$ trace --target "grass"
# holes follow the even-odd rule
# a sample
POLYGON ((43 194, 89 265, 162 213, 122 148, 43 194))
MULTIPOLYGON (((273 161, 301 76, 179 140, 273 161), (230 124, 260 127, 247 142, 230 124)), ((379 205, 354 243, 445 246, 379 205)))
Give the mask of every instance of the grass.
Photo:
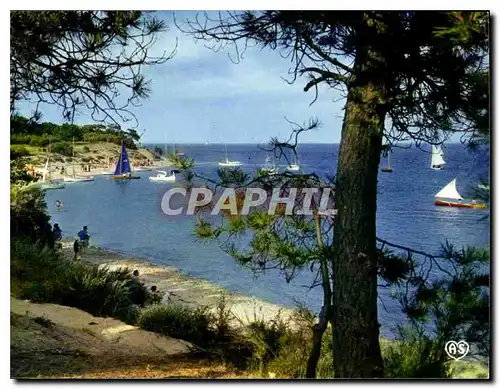
POLYGON ((13 239, 11 243, 11 291, 14 296, 21 299, 28 299, 34 302, 49 302, 78 308, 97 316, 109 316, 119 318, 128 323, 134 324, 137 318, 139 308, 152 298, 144 285, 133 278, 130 269, 119 269, 114 271, 85 263, 68 261, 62 258, 56 251, 35 245, 22 240, 13 239))

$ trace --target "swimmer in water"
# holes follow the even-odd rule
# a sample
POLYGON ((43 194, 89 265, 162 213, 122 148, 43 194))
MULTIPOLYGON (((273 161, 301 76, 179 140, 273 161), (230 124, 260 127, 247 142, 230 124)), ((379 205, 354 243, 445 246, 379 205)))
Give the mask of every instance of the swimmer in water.
POLYGON ((57 207, 55 208, 59 210, 62 206, 62 202, 60 200, 56 200, 55 207, 57 207))

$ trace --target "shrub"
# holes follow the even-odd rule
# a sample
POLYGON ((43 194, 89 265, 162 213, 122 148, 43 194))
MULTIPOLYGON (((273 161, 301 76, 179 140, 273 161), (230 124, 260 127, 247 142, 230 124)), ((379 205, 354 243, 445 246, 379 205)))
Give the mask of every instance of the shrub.
MULTIPOLYGON (((83 149, 84 152, 90 152, 90 148, 88 146, 84 146, 83 149)), ((93 151, 96 152, 96 150, 93 151)))
POLYGON ((32 154, 26 148, 26 147, 19 145, 11 145, 10 148, 11 155, 11 159, 14 159, 20 157, 30 156, 32 154), (13 153, 15 154, 15 158, 13 158, 13 153))
POLYGON ((33 244, 25 240, 14 239, 11 244, 11 288, 16 297, 23 299, 29 299, 35 302, 50 302, 78 308, 97 316, 110 316, 119 318, 126 322, 134 324, 138 314, 137 307, 143 306, 149 297, 149 292, 143 284, 133 279, 131 272, 127 269, 120 269, 113 271, 93 265, 77 262, 70 262, 62 259, 56 251, 47 248, 38 244, 33 244))
POLYGON ((213 318, 208 312, 207 308, 201 308, 191 309, 183 305, 176 303, 161 305, 153 305, 141 311, 138 321, 138 325, 143 329, 180 339, 182 339, 203 347, 211 343, 215 336, 214 332, 211 326, 213 318))
POLYGON ((48 145, 56 140, 57 139, 52 136, 44 135, 42 136, 33 135, 29 136, 29 144, 32 146, 43 147, 48 146, 48 145))
POLYGON ((55 153, 61 154, 65 156, 72 156, 73 152, 73 148, 69 142, 64 141, 62 142, 58 142, 52 145, 52 151, 55 153))
POLYGON ((441 342, 431 339, 425 335, 423 328, 419 329, 415 328, 399 328, 399 340, 392 342, 386 346, 383 355, 385 376, 389 378, 450 378, 451 371, 447 360, 444 356, 444 346, 441 342))
POLYGON ((53 239, 51 229, 49 222, 50 218, 46 212, 46 204, 44 195, 42 191, 36 188, 27 189, 22 186, 12 185, 10 193, 11 194, 10 213, 10 223, 11 237, 22 237, 33 243, 38 241, 52 247, 53 243, 53 239))

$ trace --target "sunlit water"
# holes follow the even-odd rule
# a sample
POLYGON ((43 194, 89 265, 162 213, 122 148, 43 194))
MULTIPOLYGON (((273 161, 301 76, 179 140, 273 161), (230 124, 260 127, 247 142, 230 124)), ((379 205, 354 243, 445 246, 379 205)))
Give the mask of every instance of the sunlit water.
MULTIPOLYGON (((249 270, 240 266, 214 243, 198 243, 192 232, 194 222, 192 218, 169 218, 162 213, 160 203, 163 194, 172 184, 149 181, 148 176, 157 174, 153 171, 137 173, 142 179, 123 182, 115 182, 108 176, 97 176, 94 182, 69 184, 64 190, 47 191, 47 203, 53 222, 61 224, 65 236, 74 236, 84 224, 89 226, 93 244, 148 260, 160 265, 174 266, 187 275, 204 279, 234 291, 240 292, 286 306, 294 306, 296 300, 304 302, 313 310, 319 311, 323 292, 319 288, 307 290, 314 277, 309 271, 304 271, 288 285, 277 271, 270 271, 256 278, 249 270), (57 212, 54 205, 57 198, 63 202, 63 209, 57 212)), ((468 153, 461 144, 445 147, 446 168, 441 171, 430 170, 430 154, 414 148, 395 150, 391 157, 394 173, 379 173, 377 222, 378 236, 391 242, 436 254, 446 239, 458 245, 488 246, 490 233, 489 210, 438 207, 434 205, 434 195, 456 176, 458 191, 464 195, 470 185, 478 184, 478 176, 487 176, 489 171, 489 152, 468 153)), ((322 175, 333 175, 336 169, 338 145, 320 145, 304 144, 299 149, 301 167, 308 172, 314 171, 322 175)), ((197 173, 212 178, 218 167, 217 162, 225 158, 224 145, 183 145, 183 151, 198 162, 197 173)), ((394 326, 404 318, 398 303, 390 298, 387 289, 380 289, 379 316, 384 336, 391 336, 394 326)), ((243 162, 243 169, 252 172, 264 163, 266 153, 253 145, 228 145, 229 159, 243 162)), ((284 161, 280 164, 282 169, 287 165, 284 161)))

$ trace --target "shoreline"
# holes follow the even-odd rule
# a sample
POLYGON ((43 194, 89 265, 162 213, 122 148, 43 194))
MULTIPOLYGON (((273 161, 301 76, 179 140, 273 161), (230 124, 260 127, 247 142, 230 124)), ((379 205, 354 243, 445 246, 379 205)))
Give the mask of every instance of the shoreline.
MULTIPOLYGON (((139 278, 149 289, 152 285, 156 285, 159 291, 174 293, 171 297, 172 304, 178 302, 194 308, 208 306, 211 311, 215 309, 223 294, 226 299, 226 306, 233 314, 232 325, 245 324, 260 319, 267 321, 273 320, 279 314, 280 318, 290 322, 294 310, 257 298, 237 292, 233 292, 211 282, 182 274, 177 268, 166 265, 157 265, 148 260, 137 258, 111 250, 92 245, 87 248, 81 260, 102 267, 107 266, 111 271, 120 268, 126 268, 139 271, 139 278)), ((73 260, 73 242, 63 238, 62 245, 62 253, 66 259, 73 260)), ((165 296, 163 303, 168 303, 165 296)))

